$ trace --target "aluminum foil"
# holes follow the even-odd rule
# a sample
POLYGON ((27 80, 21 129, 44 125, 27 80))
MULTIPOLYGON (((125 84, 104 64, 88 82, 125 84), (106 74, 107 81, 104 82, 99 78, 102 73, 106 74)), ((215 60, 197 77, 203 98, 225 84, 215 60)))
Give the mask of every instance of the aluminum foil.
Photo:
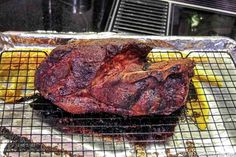
POLYGON ((210 67, 206 64, 198 65, 203 67, 212 69, 215 74, 223 75, 223 88, 210 88, 208 84, 204 84, 204 92, 208 95, 207 99, 210 106, 210 115, 207 130, 201 131, 196 127, 195 123, 185 116, 176 126, 174 135, 165 143, 151 143, 143 147, 132 144, 127 140, 121 141, 115 139, 105 140, 102 137, 94 135, 67 134, 59 131, 53 128, 47 123, 42 124, 41 117, 34 114, 32 109, 29 104, 32 100, 16 104, 4 104, 4 102, 0 102, 0 129, 3 125, 9 130, 4 132, 9 135, 0 135, 0 156, 5 154, 3 152, 6 147, 10 147, 16 143, 23 140, 34 143, 36 148, 40 148, 43 153, 31 152, 14 152, 6 153, 10 156, 91 156, 106 156, 110 157, 115 156, 151 156, 149 157, 163 156, 236 156, 236 103, 236 91, 235 87, 236 77, 236 69, 233 60, 236 62, 236 42, 228 38, 222 37, 169 37, 147 36, 132 36, 125 34, 103 33, 95 34, 97 33, 75 34, 77 33, 60 34, 49 32, 26 33, 24 32, 7 32, 3 35, 16 35, 22 38, 46 38, 54 40, 54 44, 46 43, 36 43, 38 42, 24 44, 15 42, 15 48, 37 48, 54 47, 59 44, 61 44, 59 39, 76 40, 82 39, 123 38, 133 38, 143 40, 162 40, 167 42, 175 47, 171 49, 163 47, 153 49, 153 52, 166 51, 179 51, 186 54, 190 53, 190 56, 198 56, 207 52, 213 52, 208 54, 212 58, 218 57, 224 62, 223 66, 219 66, 217 60, 210 67), (50 154, 50 149, 59 153, 50 154), (232 58, 227 54, 231 54, 232 58), (73 150, 73 154, 69 153, 73 150), (14 135, 20 135, 15 137, 14 135))

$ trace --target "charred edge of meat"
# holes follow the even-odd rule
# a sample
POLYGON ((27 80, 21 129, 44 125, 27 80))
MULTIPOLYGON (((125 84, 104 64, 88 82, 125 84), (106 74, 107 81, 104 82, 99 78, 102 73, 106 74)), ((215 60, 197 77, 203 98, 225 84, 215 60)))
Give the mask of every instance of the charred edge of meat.
POLYGON ((166 116, 155 115, 149 116, 129 117, 125 117, 113 114, 105 113, 93 113, 77 115, 72 114, 62 110, 42 97, 39 98, 39 99, 31 103, 31 107, 35 110, 36 114, 39 114, 43 121, 49 124, 56 129, 68 133, 99 134, 97 135, 106 136, 108 133, 110 137, 117 137, 117 139, 123 136, 130 141, 135 141, 156 140, 161 142, 166 141, 167 138, 173 135, 176 126, 183 111, 183 107, 174 112, 170 115, 166 116))

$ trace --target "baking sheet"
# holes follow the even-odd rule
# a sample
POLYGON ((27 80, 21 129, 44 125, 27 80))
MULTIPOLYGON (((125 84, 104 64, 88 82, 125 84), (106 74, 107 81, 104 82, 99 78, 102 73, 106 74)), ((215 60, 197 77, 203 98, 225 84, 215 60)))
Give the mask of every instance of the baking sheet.
MULTIPOLYGON (((63 133, 42 122, 40 117, 32 112, 32 108, 28 105, 31 101, 15 104, 5 104, 1 101, 0 108, 0 117, 3 117, 0 121, 1 126, 6 126, 13 134, 25 137, 35 143, 42 143, 46 146, 56 149, 62 150, 64 156, 73 155, 65 151, 72 152, 74 156, 130 156, 169 156, 173 155, 184 156, 188 155, 191 156, 225 156, 229 155, 236 156, 236 111, 235 107, 236 97, 236 69, 231 57, 226 52, 230 53, 234 60, 236 59, 235 50, 236 45, 234 41, 228 38, 218 37, 168 37, 146 36, 133 36, 109 33, 93 34, 63 34, 27 33, 22 33, 21 36, 40 38, 40 37, 47 38, 61 38, 65 37, 70 40, 101 38, 137 38, 143 40, 154 39, 166 41, 174 46, 174 49, 168 49, 164 47, 154 49, 153 52, 166 51, 181 51, 181 53, 188 53, 192 52, 189 56, 207 56, 212 59, 210 65, 205 64, 197 66, 212 69, 216 74, 223 75, 224 85, 221 89, 217 87, 212 88, 207 84, 203 84, 204 90, 207 94, 210 107, 210 117, 207 130, 201 131, 196 127, 195 123, 185 116, 176 127, 174 136, 165 143, 159 144, 155 142, 150 142, 147 146, 143 147, 131 144, 128 140, 120 141, 115 139, 105 140, 101 137, 96 135, 87 135, 69 134, 63 133), (215 58, 221 59, 225 63, 220 66, 215 58), (191 151, 186 150, 191 147, 191 151)), ((45 48, 46 45, 37 45, 37 43, 26 45, 14 43, 16 48, 45 48)), ((12 152, 7 155, 14 156, 39 156, 39 153, 19 152, 12 152)), ((12 141, 1 136, 1 155, 7 143, 12 141)), ((51 156, 51 153, 45 153, 41 156, 51 156)), ((54 153, 55 156, 61 156, 60 152, 58 155, 54 153)), ((47 45, 52 47, 54 45, 47 45)))

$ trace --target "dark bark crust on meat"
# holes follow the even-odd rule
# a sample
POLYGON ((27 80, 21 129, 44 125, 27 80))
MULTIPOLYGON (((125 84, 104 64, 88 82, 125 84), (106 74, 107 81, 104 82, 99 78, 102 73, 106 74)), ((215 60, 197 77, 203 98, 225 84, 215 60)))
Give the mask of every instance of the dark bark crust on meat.
POLYGON ((107 39, 105 40, 85 40, 75 41, 65 46, 60 46, 53 50, 49 57, 45 61, 41 63, 36 72, 36 87, 43 96, 59 107, 68 112, 75 114, 106 112, 122 115, 134 116, 155 114, 164 115, 168 115, 175 111, 184 105, 188 94, 190 80, 192 76, 194 65, 193 61, 187 59, 183 59, 172 61, 166 61, 155 63, 147 66, 146 56, 153 47, 171 46, 164 42, 160 41, 145 41, 130 39, 107 39))

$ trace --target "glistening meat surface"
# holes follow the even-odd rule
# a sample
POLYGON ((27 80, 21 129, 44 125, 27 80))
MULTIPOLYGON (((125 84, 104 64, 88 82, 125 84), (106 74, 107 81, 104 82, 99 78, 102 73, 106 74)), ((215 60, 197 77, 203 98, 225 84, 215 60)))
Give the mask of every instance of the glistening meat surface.
POLYGON ((189 84, 193 74, 194 62, 188 59, 183 59, 153 63, 151 64, 147 62, 146 57, 153 47, 161 47, 169 44, 159 41, 154 42, 152 41, 145 42, 136 40, 121 39, 108 40, 84 40, 72 43, 65 46, 61 46, 55 49, 46 60, 41 63, 36 72, 36 87, 43 96, 54 104, 66 111, 74 114, 93 113, 106 112, 121 115, 135 116, 156 114, 161 115, 168 115, 175 111, 185 104, 189 89, 189 84))

